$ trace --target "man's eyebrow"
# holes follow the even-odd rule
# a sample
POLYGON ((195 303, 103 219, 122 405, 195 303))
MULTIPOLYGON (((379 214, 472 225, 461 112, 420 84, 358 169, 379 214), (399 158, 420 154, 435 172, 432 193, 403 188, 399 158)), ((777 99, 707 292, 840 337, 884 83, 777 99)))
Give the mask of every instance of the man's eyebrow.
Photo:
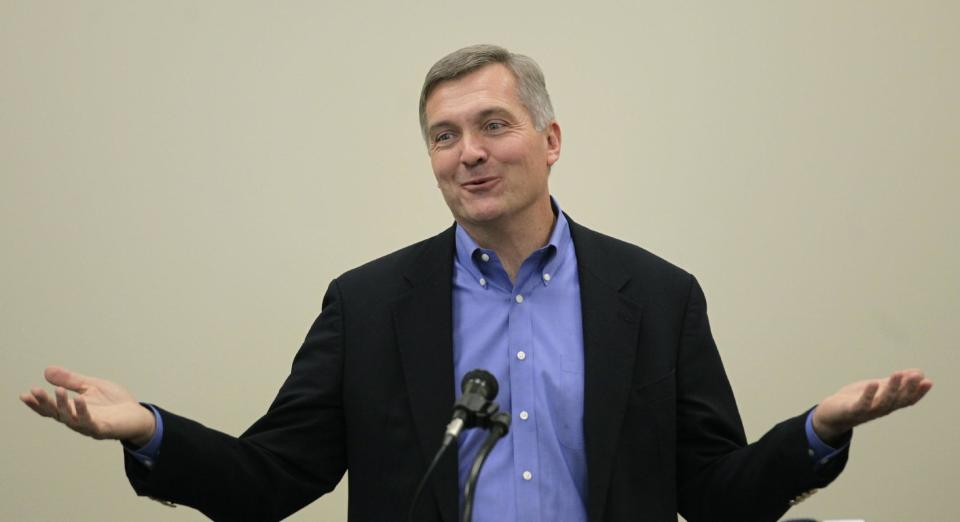
MULTIPOLYGON (((514 114, 506 108, 500 107, 493 107, 482 110, 473 117, 473 121, 480 121, 488 118, 492 116, 503 116, 513 118, 514 114)), ((430 125, 427 130, 428 137, 440 129, 457 127, 456 125, 450 121, 446 120, 441 120, 430 125)))
POLYGON ((427 130, 427 135, 431 136, 438 130, 444 128, 450 128, 455 126, 452 122, 445 120, 441 121, 437 122, 430 125, 427 130))
POLYGON ((492 107, 482 111, 476 116, 476 120, 482 120, 488 118, 492 116, 502 116, 513 117, 513 113, 508 110, 508 109, 500 107, 492 107))

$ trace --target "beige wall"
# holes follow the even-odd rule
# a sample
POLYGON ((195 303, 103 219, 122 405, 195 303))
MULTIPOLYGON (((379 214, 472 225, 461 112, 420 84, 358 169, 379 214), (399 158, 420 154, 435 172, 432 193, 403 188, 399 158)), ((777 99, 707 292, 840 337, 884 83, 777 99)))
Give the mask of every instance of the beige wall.
MULTIPOLYGON (((958 375, 960 292, 957 195, 960 188, 960 9, 957 2, 619 2, 611 4, 502 2, 354 2, 45 2, 0 0, 0 419, 0 520, 201 520, 188 508, 170 510, 133 495, 123 476, 119 445, 83 439, 36 417, 16 400, 51 362, 124 382, 141 397, 236 435, 264 411, 279 385, 331 279, 352 266, 434 233, 452 221, 432 180, 415 119, 419 84, 428 66, 443 53, 473 42, 495 42, 534 56, 543 65, 564 133, 564 155, 554 171, 553 190, 565 210, 584 224, 644 246, 697 274, 708 294, 713 324, 751 439, 849 381, 915 365, 927 369, 937 386, 923 405, 857 431, 848 469, 834 485, 789 514, 865 518, 871 522, 957 519, 958 375)), ((295 516, 295 520, 344 520, 345 487, 295 516)))

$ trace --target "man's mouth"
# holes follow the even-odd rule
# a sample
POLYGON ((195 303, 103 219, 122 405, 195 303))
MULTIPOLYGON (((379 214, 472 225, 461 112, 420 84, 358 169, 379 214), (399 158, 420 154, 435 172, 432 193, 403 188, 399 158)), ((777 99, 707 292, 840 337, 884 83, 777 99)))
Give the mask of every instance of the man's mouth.
POLYGON ((472 192, 476 192, 488 190, 494 187, 501 180, 497 177, 492 176, 486 177, 472 179, 462 184, 462 187, 466 190, 472 192))

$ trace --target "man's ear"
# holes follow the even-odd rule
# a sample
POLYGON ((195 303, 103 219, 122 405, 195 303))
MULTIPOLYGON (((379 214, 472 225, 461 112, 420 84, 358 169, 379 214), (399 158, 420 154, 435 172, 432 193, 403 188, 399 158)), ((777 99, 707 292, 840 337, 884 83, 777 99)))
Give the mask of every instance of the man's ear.
POLYGON ((552 167, 559 159, 561 147, 561 130, 559 124, 554 120, 548 124, 545 134, 547 142, 546 152, 547 164, 548 167, 552 167))

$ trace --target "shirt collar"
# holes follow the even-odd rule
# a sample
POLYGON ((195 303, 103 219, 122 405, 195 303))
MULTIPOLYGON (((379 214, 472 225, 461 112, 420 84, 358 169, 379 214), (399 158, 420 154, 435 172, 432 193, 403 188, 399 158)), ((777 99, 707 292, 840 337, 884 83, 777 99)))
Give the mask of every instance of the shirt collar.
MULTIPOLYGON (((547 244, 533 253, 542 255, 541 273, 547 275, 543 278, 543 282, 546 286, 559 269, 569 250, 573 248, 573 244, 568 222, 555 198, 551 196, 551 206, 556 217, 555 223, 547 244)), ((478 280, 483 277, 479 264, 481 257, 485 254, 493 256, 495 252, 480 247, 464 228, 457 224, 455 233, 456 253, 457 263, 471 272, 478 280)))

